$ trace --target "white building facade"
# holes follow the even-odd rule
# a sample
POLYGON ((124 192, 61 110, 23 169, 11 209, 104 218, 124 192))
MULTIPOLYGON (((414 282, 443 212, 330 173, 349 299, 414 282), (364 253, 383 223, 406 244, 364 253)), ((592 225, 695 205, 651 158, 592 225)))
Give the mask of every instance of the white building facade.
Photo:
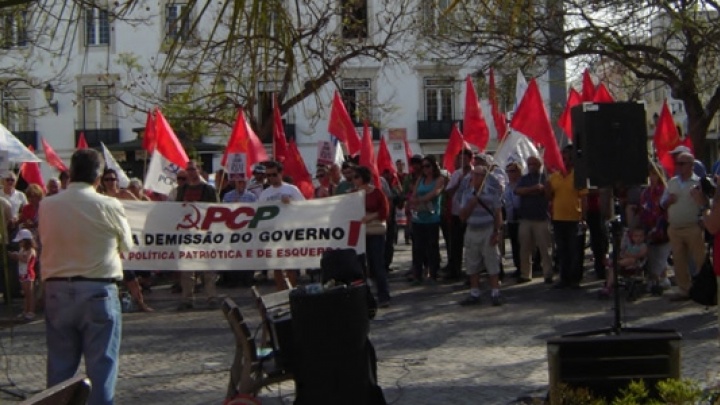
MULTIPOLYGON (((41 158, 40 137, 44 138, 67 162, 82 132, 92 148, 104 143, 109 147, 125 143, 129 151, 145 124, 147 110, 178 93, 187 91, 186 69, 178 65, 162 70, 175 39, 180 42, 209 36, 222 2, 211 6, 219 9, 204 14, 197 27, 192 24, 199 12, 184 2, 158 0, 139 3, 121 18, 116 18, 117 6, 83 8, 73 3, 56 2, 54 12, 66 17, 68 23, 43 24, 48 14, 34 7, 5 10, 2 20, 4 45, 0 51, 0 83, 2 90, 0 121, 26 144, 34 146, 41 158)), ((424 57, 425 37, 418 29, 398 29, 387 46, 388 51, 407 56, 401 59, 362 55, 343 62, 328 81, 316 88, 314 93, 284 112, 287 135, 295 139, 310 170, 314 171, 318 141, 329 140, 327 127, 333 93, 339 90, 358 129, 366 118, 373 124, 376 146, 380 135, 386 136, 394 159, 405 158, 402 139, 406 138, 414 153, 443 154, 452 123, 462 121, 465 95, 464 78, 483 70, 483 61, 470 59, 461 61, 424 57)), ((352 1, 352 6, 365 26, 358 31, 355 25, 352 34, 362 41, 384 41, 390 36, 386 14, 397 12, 392 23, 403 24, 440 17, 437 1, 427 0, 432 6, 429 13, 424 0, 400 1, 391 6, 383 0, 352 1)), ((205 71, 193 93, 217 89, 220 82, 225 87, 244 88, 256 101, 251 108, 258 127, 267 115, 272 94, 280 91, 284 82, 271 79, 282 76, 283 68, 280 63, 261 77, 221 78, 205 71)), ((290 84, 285 99, 297 94, 314 74, 322 69, 322 62, 306 49, 297 48, 296 54, 308 53, 303 60, 309 75, 299 69, 290 84)), ((210 123, 204 133, 190 134, 209 143, 219 144, 221 152, 231 130, 230 126, 210 123)), ((336 40, 346 40, 343 24, 347 17, 337 12, 321 38, 332 37, 336 40)), ((139 149, 130 153, 118 152, 116 158, 127 165, 139 177, 141 165, 127 163, 141 160, 146 156, 139 149)), ((494 149, 496 140, 485 92, 479 94, 492 139, 488 149, 494 149)), ((547 72, 537 80, 548 108, 551 112, 549 76, 547 72)), ((288 21, 306 21, 302 10, 283 1, 289 12, 288 21)), ((218 170, 218 152, 208 152, 204 159, 206 170, 218 170)), ((495 67, 496 79, 517 73, 495 67)), ((44 177, 58 175, 43 163, 44 177)), ((337 10, 343 10, 349 0, 338 0, 337 10)), ((190 47, 183 54, 200 58, 190 47)), ((560 93, 554 103, 564 103, 565 95, 560 93)), ((317 2, 318 7, 334 7, 326 2, 317 2)), ((245 105, 245 100, 237 98, 234 103, 245 105)), ((507 100, 506 105, 513 105, 515 100, 507 100)), ((270 138, 264 137, 268 150, 270 138)), ((313 3, 297 1, 301 6, 313 3)))

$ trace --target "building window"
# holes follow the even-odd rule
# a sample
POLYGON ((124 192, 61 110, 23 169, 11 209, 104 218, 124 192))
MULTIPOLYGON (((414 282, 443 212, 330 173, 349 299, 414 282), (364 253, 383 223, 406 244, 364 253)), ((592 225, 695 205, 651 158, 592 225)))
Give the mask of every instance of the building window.
POLYGON ((458 28, 454 23, 458 7, 455 4, 454 10, 448 11, 449 7, 455 2, 452 0, 424 0, 422 3, 422 10, 424 23, 423 27, 426 33, 431 34, 446 34, 457 30, 458 28))
POLYGON ((166 6, 166 39, 171 40, 186 40, 189 38, 190 28, 190 14, 186 4, 182 3, 171 3, 166 6))
POLYGON ((7 49, 17 47, 24 47, 28 46, 28 37, 27 26, 28 12, 25 10, 16 10, 12 11, 8 11, 0 14, 0 20, 2 36, 2 48, 7 49))
POLYGON ((424 78, 425 113, 427 121, 451 121, 455 118, 454 82, 454 78, 424 78))
POLYGON ((88 85, 82 87, 83 95, 81 106, 81 121, 83 129, 107 129, 116 128, 113 111, 113 95, 110 86, 104 85, 88 85))
POLYGON ((110 44, 110 32, 109 15, 108 11, 97 8, 87 8, 85 14, 85 33, 86 45, 91 46, 106 46, 110 44))
POLYGON ((367 0, 341 0, 342 20, 342 37, 345 39, 366 39, 368 36, 368 9, 367 0))
POLYGON ((0 118, 5 126, 12 132, 21 132, 35 130, 31 127, 30 104, 30 90, 25 88, 17 88, 13 89, 4 89, 1 94, 2 100, 0 106, 0 118))
POLYGON ((361 125, 364 120, 372 121, 372 104, 371 79, 342 79, 342 97, 350 116, 355 124, 361 125))
POLYGON ((258 100, 257 105, 258 129, 263 128, 267 121, 273 121, 273 95, 279 92, 281 87, 281 82, 269 81, 262 81, 258 83, 258 100))

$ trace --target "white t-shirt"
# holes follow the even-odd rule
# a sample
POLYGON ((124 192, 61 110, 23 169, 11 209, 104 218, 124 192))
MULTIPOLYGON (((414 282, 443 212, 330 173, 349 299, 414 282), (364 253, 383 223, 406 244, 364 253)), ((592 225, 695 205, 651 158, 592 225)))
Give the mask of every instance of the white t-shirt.
POLYGON ((10 194, 5 194, 4 189, 0 189, 0 197, 4 197, 11 203, 13 216, 14 218, 18 218, 19 214, 20 208, 28 203, 27 199, 24 193, 17 190, 13 188, 10 194))
POLYGON ((289 197, 291 201, 301 201, 305 200, 304 196, 296 186, 283 182, 279 187, 271 186, 262 191, 259 197, 258 201, 262 202, 275 201, 280 201, 285 196, 289 197))

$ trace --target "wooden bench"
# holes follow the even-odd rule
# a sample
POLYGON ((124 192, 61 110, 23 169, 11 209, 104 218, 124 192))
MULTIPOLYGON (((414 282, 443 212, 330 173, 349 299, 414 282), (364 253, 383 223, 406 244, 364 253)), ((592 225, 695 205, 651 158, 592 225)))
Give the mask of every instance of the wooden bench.
POLYGON ((255 299, 262 322, 262 334, 260 344, 263 347, 273 347, 272 342, 272 332, 267 322, 268 316, 283 312, 290 312, 290 298, 289 300, 290 289, 262 295, 256 286, 252 286, 251 290, 255 299))
POLYGON ((45 390, 22 402, 21 405, 83 405, 87 404, 88 397, 90 393, 91 385, 89 379, 83 375, 79 375, 60 383, 45 390))
POLYGON ((226 397, 232 398, 239 394, 247 394, 256 396, 261 389, 266 386, 292 379, 293 375, 286 370, 277 367, 272 355, 264 356, 258 355, 256 343, 236 303, 231 298, 226 298, 223 303, 222 310, 236 339, 236 350, 234 360, 230 370, 230 377, 226 397))

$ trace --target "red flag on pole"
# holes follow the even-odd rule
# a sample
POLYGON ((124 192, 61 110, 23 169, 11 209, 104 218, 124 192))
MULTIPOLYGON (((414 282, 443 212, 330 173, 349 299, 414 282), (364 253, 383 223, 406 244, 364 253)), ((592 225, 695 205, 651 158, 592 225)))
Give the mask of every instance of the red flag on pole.
POLYGON ((656 151, 657 157, 669 176, 673 176, 675 169, 674 160, 670 154, 673 149, 681 145, 681 140, 670 111, 666 100, 665 100, 657 123, 653 137, 653 143, 656 151))
POLYGON ((573 141, 572 126, 571 109, 582 102, 582 98, 580 94, 574 88, 570 88, 570 90, 565 108, 562 113, 558 120, 558 126, 562 128, 564 131, 568 140, 573 141))
POLYGON ((582 84, 582 102, 592 102, 594 98, 595 92, 595 86, 590 75, 589 69, 585 69, 583 73, 582 84))
POLYGON ((287 145, 287 152, 285 157, 284 168, 283 172, 292 178, 295 186, 298 187, 306 199, 312 199, 314 194, 314 189, 311 176, 307 168, 295 142, 292 139, 287 145))
POLYGON ((347 145, 349 155, 354 156, 361 152, 361 143, 356 131, 354 125, 340 96, 339 92, 335 91, 328 125, 328 132, 347 145))
POLYGON ((160 110, 157 110, 155 120, 156 126, 155 130, 156 138, 156 144, 155 149, 166 159, 181 168, 185 168, 189 159, 182 145, 168 122, 160 110))
POLYGON ((372 137, 367 121, 364 122, 361 150, 359 162, 360 166, 366 166, 371 172, 373 174, 375 187, 380 188, 380 183, 378 169, 376 163, 372 137))
MULTIPOLYGON (((20 167, 19 174, 24 179, 27 184, 38 184, 45 192, 45 184, 41 174, 40 165, 38 162, 23 162, 20 167)), ((34 148, 31 144, 28 148, 31 152, 34 152, 34 148)))
POLYGON ((156 122, 153 116, 153 112, 151 109, 147 114, 146 123, 142 141, 142 148, 149 153, 151 153, 155 150, 157 142, 156 122))
POLYGON ((485 148, 489 140, 489 131, 486 123, 483 117, 479 102, 472 80, 469 75, 466 78, 466 84, 465 107, 463 123, 463 129, 467 142, 477 146, 482 152, 485 148))
POLYGON ((505 114, 501 113, 499 107, 496 88, 493 68, 491 66, 489 73, 489 99, 491 107, 491 113, 493 118, 494 126, 496 130, 498 140, 502 140, 507 132, 507 127, 506 118, 505 114))
POLYGON ((606 86, 601 82, 598 86, 595 92, 593 99, 593 103, 612 103, 615 101, 606 86))
POLYGON ((406 165, 410 164, 411 157, 413 156, 413 153, 407 139, 407 136, 405 135, 404 139, 403 139, 406 157, 406 165))
POLYGON ((232 153, 246 153, 246 175, 250 174, 254 165, 260 162, 267 161, 268 157, 265 148, 246 120, 243 109, 239 107, 237 117, 225 151, 221 160, 221 166, 226 167, 228 155, 232 153))
POLYGON ((387 170, 394 175, 396 175, 397 171, 386 143, 384 138, 385 137, 381 136, 380 142, 378 150, 377 163, 377 170, 381 175, 387 170))
POLYGON ((56 169, 61 172, 68 171, 68 167, 64 163, 62 160, 44 138, 41 137, 41 143, 45 154, 45 158, 48 164, 56 169))
POLYGON ((89 147, 85 137, 84 132, 80 132, 76 148, 77 150, 88 149, 89 147))
POLYGON ((273 95, 273 115, 274 119, 273 134, 273 157, 276 161, 283 162, 285 161, 287 154, 288 146, 278 102, 276 95, 273 95))
POLYGON ((454 167, 455 157, 464 149, 470 150, 470 146, 465 141, 462 134, 458 129, 456 124, 453 124, 443 159, 443 167, 451 173, 455 171, 455 165, 454 167))
POLYGON ((544 146, 544 159, 546 167, 550 170, 558 170, 565 171, 564 164, 549 120, 548 115, 539 90, 536 80, 532 79, 521 102, 512 118, 510 127, 526 136, 536 143, 544 146))

